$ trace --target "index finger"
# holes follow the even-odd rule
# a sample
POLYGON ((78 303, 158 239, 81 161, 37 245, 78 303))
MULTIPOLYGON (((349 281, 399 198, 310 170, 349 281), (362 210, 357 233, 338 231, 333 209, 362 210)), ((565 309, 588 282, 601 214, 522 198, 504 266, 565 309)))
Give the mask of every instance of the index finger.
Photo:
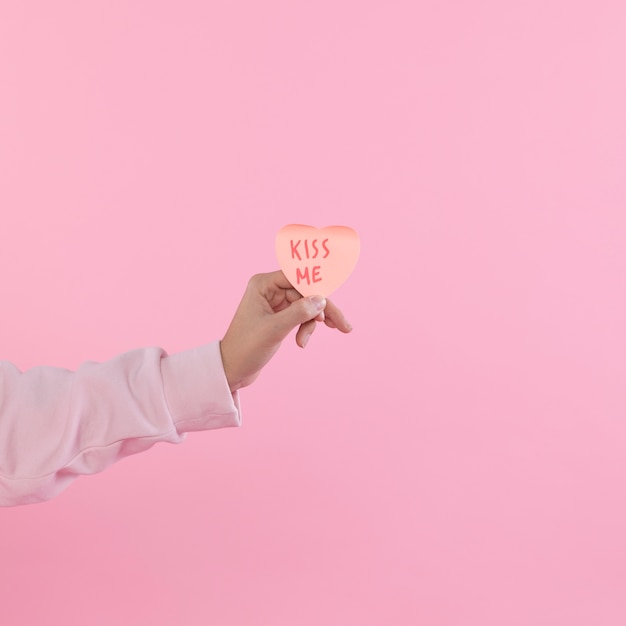
POLYGON ((289 281, 281 270, 258 275, 261 280, 263 288, 272 288, 272 287, 284 290, 292 290, 297 291, 289 281))
POLYGON ((341 310, 333 303, 327 299, 327 303, 324 310, 325 316, 325 324, 331 328, 336 328, 342 332, 347 333, 351 331, 352 327, 341 310))

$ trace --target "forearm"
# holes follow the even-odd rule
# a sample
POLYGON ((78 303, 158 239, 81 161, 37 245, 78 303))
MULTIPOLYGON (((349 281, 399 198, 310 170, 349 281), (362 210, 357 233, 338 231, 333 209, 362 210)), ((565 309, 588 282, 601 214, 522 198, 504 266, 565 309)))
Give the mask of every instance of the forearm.
POLYGON ((0 505, 7 506, 37 502, 54 497, 79 475, 99 472, 123 457, 148 449, 158 441, 181 442, 186 432, 240 425, 240 413, 237 394, 231 394, 224 374, 218 342, 168 356, 161 348, 155 347, 132 350, 103 363, 85 362, 75 372, 55 367, 36 367, 22 373, 8 361, 0 361, 0 505))

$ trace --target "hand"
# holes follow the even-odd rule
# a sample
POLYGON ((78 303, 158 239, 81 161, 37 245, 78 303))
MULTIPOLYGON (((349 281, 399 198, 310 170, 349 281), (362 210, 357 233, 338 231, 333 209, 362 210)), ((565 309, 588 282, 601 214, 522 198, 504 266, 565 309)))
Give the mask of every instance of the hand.
POLYGON ((340 310, 328 300, 320 296, 303 297, 289 282, 281 271, 275 272, 255 275, 250 280, 241 302, 225 335, 220 344, 224 369, 231 392, 251 384, 280 347, 282 341, 295 327, 299 326, 295 337, 297 345, 304 348, 319 322, 348 334, 352 329, 340 310))

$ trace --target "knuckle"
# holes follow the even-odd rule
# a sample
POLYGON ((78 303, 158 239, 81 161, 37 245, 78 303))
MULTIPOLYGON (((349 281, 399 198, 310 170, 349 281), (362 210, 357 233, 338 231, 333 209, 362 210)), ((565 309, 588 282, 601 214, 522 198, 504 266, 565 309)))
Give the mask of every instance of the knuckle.
POLYGON ((257 273, 250 277, 248 284, 250 286, 257 286, 262 283, 263 278, 263 274, 259 273, 257 273))

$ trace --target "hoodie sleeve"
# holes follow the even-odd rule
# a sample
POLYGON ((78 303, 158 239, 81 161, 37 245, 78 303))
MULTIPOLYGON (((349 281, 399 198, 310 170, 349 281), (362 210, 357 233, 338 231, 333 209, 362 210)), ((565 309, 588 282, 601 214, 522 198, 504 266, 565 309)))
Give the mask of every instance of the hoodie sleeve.
POLYGON ((0 361, 0 507, 40 502, 55 497, 79 475, 99 472, 124 457, 146 450, 158 442, 180 443, 187 432, 237 426, 242 423, 238 392, 231 394, 223 369, 219 341, 170 355, 158 346, 133 350, 102 363, 86 361, 74 372, 60 368, 39 366, 23 372, 7 361, 0 361))

